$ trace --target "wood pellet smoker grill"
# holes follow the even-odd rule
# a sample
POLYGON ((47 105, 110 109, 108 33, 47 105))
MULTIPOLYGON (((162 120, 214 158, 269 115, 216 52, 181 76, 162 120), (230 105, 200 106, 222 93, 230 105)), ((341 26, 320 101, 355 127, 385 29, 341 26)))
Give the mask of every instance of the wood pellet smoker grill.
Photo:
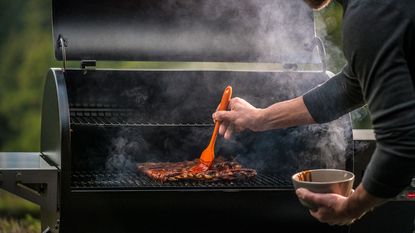
MULTIPOLYGON (((273 103, 298 96, 327 80, 323 43, 315 36, 313 12, 300 0, 231 0, 227 1, 205 0, 80 1, 53 0, 53 30, 56 59, 63 61, 63 68, 51 68, 46 79, 43 99, 40 153, 24 154, 10 154, 7 161, 15 161, 12 169, 2 168, 0 175, 0 187, 41 205, 42 231, 47 232, 211 232, 262 232, 268 229, 288 229, 292 232, 307 230, 311 232, 344 232, 348 227, 332 227, 318 223, 298 201, 291 184, 290 177, 296 171, 308 168, 335 167, 350 170, 350 160, 353 156, 351 124, 348 116, 324 125, 305 126, 259 133, 243 132, 230 141, 218 140, 215 155, 237 160, 245 166, 257 169, 258 175, 253 179, 228 182, 181 181, 160 183, 134 171, 135 162, 158 161, 183 161, 197 158, 206 145, 213 128, 211 115, 219 102, 222 91, 228 84, 234 88, 234 96, 242 97, 258 107, 265 107, 273 103), (227 69, 203 67, 177 70, 133 70, 95 69, 95 62, 100 60, 127 61, 172 61, 231 62, 227 69), (66 68, 66 60, 81 61, 81 69, 66 68), (328 164, 326 157, 330 155, 335 164, 328 164), (263 69, 264 64, 272 64, 273 69, 263 69), (344 147, 340 147, 333 140, 344 142, 344 147)), ((212 63, 217 67, 223 63, 212 63)))

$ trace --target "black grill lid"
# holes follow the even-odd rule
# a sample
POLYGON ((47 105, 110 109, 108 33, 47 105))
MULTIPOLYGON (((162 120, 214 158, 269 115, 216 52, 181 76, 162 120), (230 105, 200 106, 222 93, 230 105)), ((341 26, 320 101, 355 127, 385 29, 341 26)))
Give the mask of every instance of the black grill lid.
POLYGON ((53 0, 53 20, 55 55, 58 60, 62 60, 62 53, 59 41, 60 35, 65 40, 66 60, 114 60, 189 61, 238 62, 301 63, 317 63, 318 59, 308 47, 315 35, 313 12, 302 0, 87 0, 53 0))

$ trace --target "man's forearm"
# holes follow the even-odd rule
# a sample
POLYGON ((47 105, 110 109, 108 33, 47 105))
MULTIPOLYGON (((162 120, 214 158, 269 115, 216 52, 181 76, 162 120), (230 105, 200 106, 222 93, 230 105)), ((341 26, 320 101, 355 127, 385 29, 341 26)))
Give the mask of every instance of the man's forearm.
POLYGON ((259 111, 259 121, 262 126, 261 129, 262 131, 279 128, 284 128, 299 125, 316 123, 315 122, 303 101, 303 96, 294 99, 281 102, 272 105, 266 108, 259 111))
POLYGON ((377 206, 387 201, 387 199, 379 198, 372 195, 368 193, 365 189, 361 183, 356 189, 355 191, 348 199, 345 203, 345 209, 348 215, 358 219, 359 218, 364 215, 367 211, 371 210, 377 206))

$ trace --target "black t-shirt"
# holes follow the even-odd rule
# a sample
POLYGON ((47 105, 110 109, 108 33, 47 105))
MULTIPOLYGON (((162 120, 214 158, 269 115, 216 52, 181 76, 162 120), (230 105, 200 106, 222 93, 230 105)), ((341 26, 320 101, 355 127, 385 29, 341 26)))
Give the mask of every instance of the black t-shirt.
POLYGON ((363 185, 368 192, 375 196, 386 198, 394 197, 407 186, 415 175, 415 0, 344 0, 343 39, 343 48, 347 63, 341 72, 320 86, 310 91, 304 95, 304 101, 314 120, 320 123, 331 121, 362 105, 367 104, 370 112, 377 142, 377 146, 363 178, 363 185))

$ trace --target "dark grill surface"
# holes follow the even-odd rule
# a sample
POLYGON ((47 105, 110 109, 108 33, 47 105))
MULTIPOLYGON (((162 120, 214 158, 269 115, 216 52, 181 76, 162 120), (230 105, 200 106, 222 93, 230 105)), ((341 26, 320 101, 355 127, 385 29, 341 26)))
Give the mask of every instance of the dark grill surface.
POLYGON ((72 176, 72 189, 77 190, 94 190, 117 189, 184 189, 205 189, 216 188, 245 189, 249 188, 254 189, 285 189, 293 187, 288 177, 283 178, 283 177, 276 175, 271 175, 259 174, 255 177, 246 180, 232 181, 217 181, 213 182, 193 181, 157 182, 146 176, 132 172, 118 173, 111 173, 98 171, 96 172, 74 172, 72 176))

